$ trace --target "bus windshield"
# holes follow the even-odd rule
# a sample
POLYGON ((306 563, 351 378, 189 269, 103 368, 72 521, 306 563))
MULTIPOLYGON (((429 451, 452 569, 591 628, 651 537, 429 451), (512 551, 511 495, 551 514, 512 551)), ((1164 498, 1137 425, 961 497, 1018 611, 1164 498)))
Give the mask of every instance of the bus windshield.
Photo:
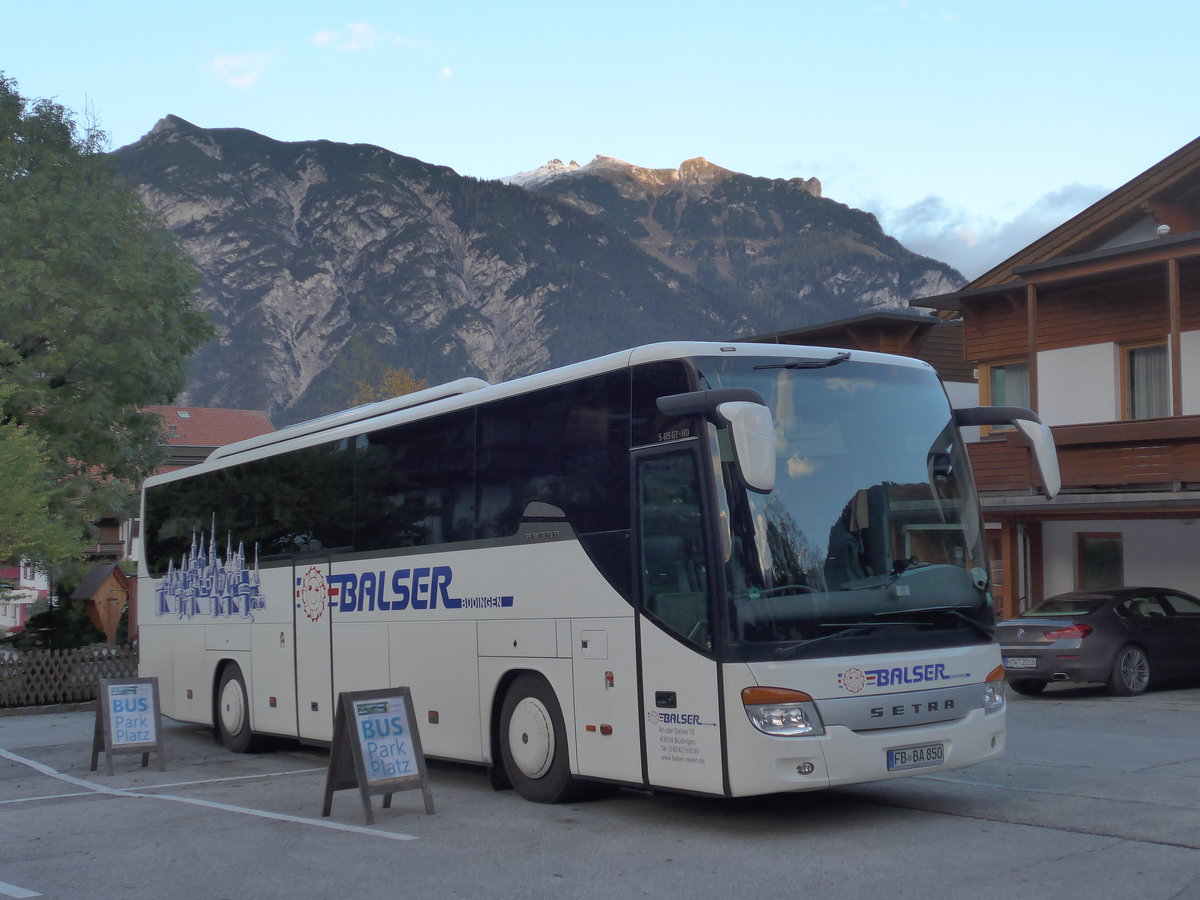
POLYGON ((944 391, 933 371, 912 365, 858 362, 843 356, 828 360, 723 358, 695 360, 703 388, 751 387, 763 397, 774 417, 777 476, 771 494, 754 493, 740 483, 724 431, 710 429, 710 447, 721 485, 719 534, 724 566, 726 658, 748 660, 783 659, 991 641, 994 621, 978 507, 967 458, 944 391))

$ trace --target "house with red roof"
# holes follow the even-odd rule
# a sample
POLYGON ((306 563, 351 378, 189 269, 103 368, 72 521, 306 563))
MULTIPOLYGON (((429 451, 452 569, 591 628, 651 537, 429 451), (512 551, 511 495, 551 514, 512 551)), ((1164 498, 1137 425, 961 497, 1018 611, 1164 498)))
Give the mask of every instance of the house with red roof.
MULTIPOLYGON (((154 474, 172 471, 202 462, 217 448, 235 442, 269 433, 275 430, 264 411, 181 406, 147 406, 147 411, 156 413, 162 418, 165 435, 167 456, 154 474)), ((137 520, 121 520, 110 518, 98 522, 99 539, 91 555, 98 559, 136 559, 137 520)))

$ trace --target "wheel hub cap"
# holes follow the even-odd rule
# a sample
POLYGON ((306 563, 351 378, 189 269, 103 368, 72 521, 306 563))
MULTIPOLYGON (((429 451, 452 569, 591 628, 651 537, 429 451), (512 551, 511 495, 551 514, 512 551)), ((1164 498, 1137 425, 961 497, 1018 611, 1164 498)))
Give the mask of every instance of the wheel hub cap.
POLYGON ((525 777, 540 778, 549 770, 554 754, 554 735, 551 717, 543 704, 534 698, 524 698, 515 707, 509 725, 508 744, 514 762, 525 777))

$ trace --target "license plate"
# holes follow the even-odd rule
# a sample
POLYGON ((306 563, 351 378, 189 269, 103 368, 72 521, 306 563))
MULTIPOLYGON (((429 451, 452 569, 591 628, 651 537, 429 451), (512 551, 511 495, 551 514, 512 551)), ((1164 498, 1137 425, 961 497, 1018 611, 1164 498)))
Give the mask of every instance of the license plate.
POLYGON ((1033 657, 1004 657, 1004 664, 1006 668, 1015 669, 1033 669, 1037 667, 1038 659, 1033 657))
POLYGON ((887 770, 892 771, 939 765, 944 761, 944 744, 939 742, 924 745, 893 749, 887 751, 887 770))

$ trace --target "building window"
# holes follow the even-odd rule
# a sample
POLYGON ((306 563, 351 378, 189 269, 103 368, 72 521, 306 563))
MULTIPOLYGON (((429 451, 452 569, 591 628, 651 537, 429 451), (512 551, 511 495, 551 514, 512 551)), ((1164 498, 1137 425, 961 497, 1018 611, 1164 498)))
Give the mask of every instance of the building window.
POLYGON ((1030 374, 1028 361, 1005 362, 983 366, 984 386, 987 395, 985 399, 988 405, 1030 407, 1030 374))
POLYGON ((1147 344, 1123 345, 1121 349, 1122 387, 1122 414, 1124 419, 1132 420, 1165 417, 1170 415, 1170 386, 1169 359, 1166 344, 1161 342, 1147 344))
MULTIPOLYGON (((1030 392, 1030 364, 1024 360, 982 364, 980 370, 981 401, 984 405, 1032 408, 1030 392)), ((1012 430, 1012 426, 984 426, 981 430, 981 435, 1012 430)))
POLYGON ((1121 533, 1077 533, 1077 585, 1079 590, 1095 590, 1122 586, 1124 582, 1123 559, 1123 541, 1121 533))

